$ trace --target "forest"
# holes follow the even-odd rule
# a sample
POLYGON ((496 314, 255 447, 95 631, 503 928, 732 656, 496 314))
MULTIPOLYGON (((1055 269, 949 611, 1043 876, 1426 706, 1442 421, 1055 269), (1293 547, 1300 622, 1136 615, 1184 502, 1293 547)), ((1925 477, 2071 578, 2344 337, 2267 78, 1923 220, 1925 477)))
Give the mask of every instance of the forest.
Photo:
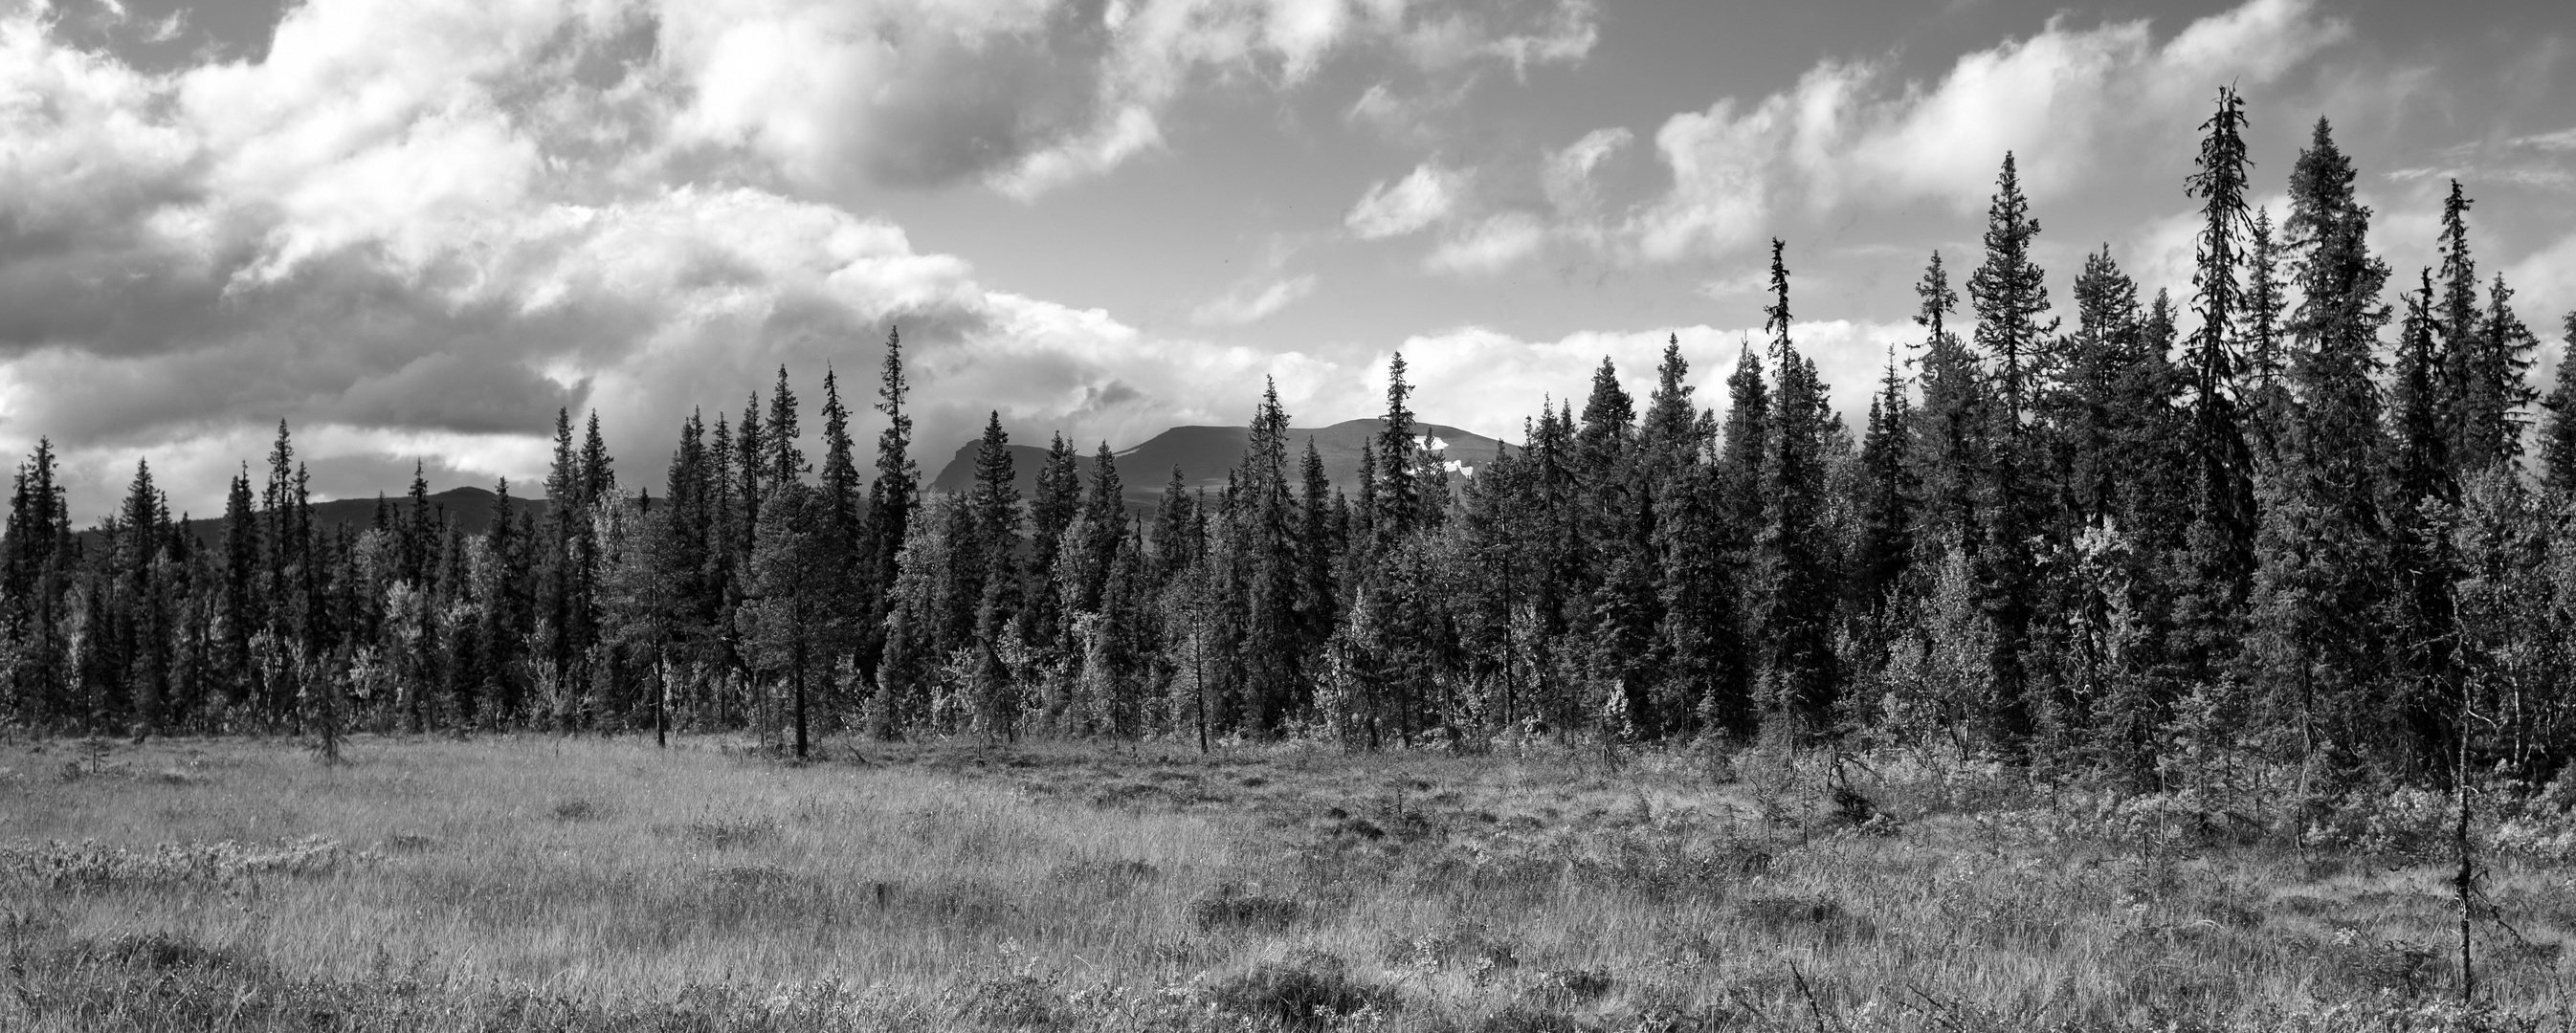
POLYGON ((1509 737, 1602 746, 1780 741, 1845 750, 1908 746, 2145 790, 2220 784, 2253 767, 2292 772, 2314 800, 2354 787, 2494 777, 2539 786, 2576 759, 2576 374, 2564 361, 2544 397, 2531 368, 2542 343, 2503 277, 2477 268, 2465 187, 2451 183, 2432 265, 2406 277, 2375 251, 2353 164, 2320 118, 2288 174, 2283 217, 2257 205, 2243 99, 2221 90, 2183 188, 2199 217, 2192 282, 2142 285, 2104 248, 2088 254, 2059 299, 2034 256, 2041 225, 2004 154, 1977 254, 1927 258, 1916 325, 1868 400, 1830 398, 1793 328, 1792 249, 1773 240, 1764 333, 1729 356, 1666 351, 1651 394, 1633 398, 1610 364, 1523 423, 1518 444, 1449 465, 1424 442, 1401 355, 1354 491, 1336 488, 1271 391, 1250 415, 1249 445, 1217 491, 1172 482, 1150 513, 1131 513, 1106 441, 1091 454, 1057 434, 1023 499, 999 412, 992 416, 967 491, 928 492, 916 462, 902 339, 889 328, 873 404, 888 425, 864 457, 841 384, 828 372, 809 411, 787 372, 732 413, 682 415, 664 472, 612 460, 597 424, 559 411, 542 517, 498 485, 497 520, 471 534, 432 508, 422 476, 364 525, 321 527, 286 424, 265 463, 233 480, 218 532, 190 532, 140 462, 122 507, 86 531, 73 527, 49 443, 18 466, 0 550, 0 718, 26 732, 71 734, 751 731, 802 757, 816 740, 1150 739, 1187 747, 1286 739, 1475 752, 1509 737), (1721 404, 1688 386, 1691 362, 1734 362, 1721 404))

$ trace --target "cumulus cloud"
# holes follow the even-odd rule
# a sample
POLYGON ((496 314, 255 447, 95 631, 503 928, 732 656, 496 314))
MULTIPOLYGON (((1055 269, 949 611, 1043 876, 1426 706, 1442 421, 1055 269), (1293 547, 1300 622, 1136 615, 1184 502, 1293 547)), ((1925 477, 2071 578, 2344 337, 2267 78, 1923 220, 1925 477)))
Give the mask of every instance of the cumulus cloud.
POLYGON ((1479 10, 1435 0, 997 0, 967 4, 917 0, 772 0, 752 7, 664 2, 658 11, 665 71, 688 88, 677 125, 686 141, 752 150, 805 189, 833 191, 858 180, 910 186, 981 180, 1008 194, 1027 199, 1163 145, 1162 119, 1170 104, 1194 87, 1255 80, 1293 88, 1336 52, 1376 48, 1405 55, 1422 69, 1445 70, 1481 61, 1514 67, 1582 60, 1596 35, 1594 11, 1577 0, 1479 10))
POLYGON ((2015 152, 2025 189, 2037 198, 2059 195, 2130 155, 2161 152, 2197 124, 2217 85, 2256 86, 2275 81, 2350 34, 2345 22, 2320 14, 2311 0, 2249 0, 2239 7, 2196 20, 2160 44, 2145 19, 2076 28, 2061 14, 2034 35, 1961 56, 1936 82, 1895 82, 1889 60, 1827 60, 1808 70, 1793 88, 1752 102, 1723 97, 1705 110, 1675 114, 1655 134, 1656 151, 1673 176, 1669 192, 1637 212, 1626 229, 1639 255, 1654 262, 1725 253, 1761 239, 1783 208, 1817 212, 1852 202, 1882 205, 1932 199, 1971 213, 1986 202, 2001 154, 2015 152))
POLYGON ((1437 164, 1425 162, 1399 181, 1372 183, 1345 218, 1343 225, 1362 240, 1375 240, 1406 235, 1425 229, 1449 215, 1459 202, 1464 183, 1461 174, 1441 169, 1437 164))
MULTIPOLYGON (((555 408, 596 408, 619 454, 657 456, 690 406, 732 411, 785 364, 811 404, 823 366, 856 376, 844 396, 862 401, 888 324, 900 324, 913 357, 923 447, 968 434, 984 412, 1116 438, 1181 420, 1239 420, 1268 372, 1312 391, 1338 366, 1306 356, 1145 334, 1107 313, 989 288, 961 258, 917 250, 900 226, 846 211, 796 188, 853 174, 916 183, 978 178, 1023 195, 1106 168, 1156 143, 1153 90, 1100 87, 1250 61, 1292 78, 1361 33, 1399 34, 1414 5, 1076 5, 1025 3, 882 5, 874 21, 789 0, 731 10, 630 0, 528 0, 495 6, 323 0, 289 10, 262 60, 212 60, 152 73, 68 43, 38 11, 0 16, 0 446, 21 452, 44 434, 66 450, 80 513, 104 512, 142 454, 184 508, 209 509, 241 457, 260 454, 280 417, 292 422, 326 492, 398 483, 415 458, 454 478, 534 480, 555 408), (867 100, 845 120, 826 117, 855 89, 867 100), (1132 68, 1142 52, 1168 57, 1165 72, 1132 68), (996 79, 987 61, 1028 67, 996 79), (1030 94, 1069 99, 1022 109, 1030 94)), ((1267 283, 1208 316, 1256 319, 1314 290, 1314 279, 1267 283)))

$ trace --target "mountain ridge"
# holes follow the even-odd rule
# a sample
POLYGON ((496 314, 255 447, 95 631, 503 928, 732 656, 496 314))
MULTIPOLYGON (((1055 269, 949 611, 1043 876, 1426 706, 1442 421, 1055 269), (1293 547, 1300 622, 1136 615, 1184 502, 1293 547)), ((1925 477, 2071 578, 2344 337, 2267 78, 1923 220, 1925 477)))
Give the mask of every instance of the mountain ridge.
MULTIPOLYGON (((1238 464, 1251 437, 1248 426, 1184 425, 1169 428, 1136 445, 1110 453, 1120 477, 1123 500, 1130 512, 1152 512, 1177 467, 1187 488, 1221 489, 1228 471, 1238 464)), ((1381 418, 1361 418, 1320 427, 1289 429, 1291 477, 1295 479, 1306 441, 1313 440, 1331 486, 1348 493, 1356 488, 1361 450, 1373 442, 1385 425, 1381 418)), ((1451 425, 1416 422, 1417 429, 1437 447, 1453 477, 1471 473, 1501 450, 1517 451, 1517 447, 1451 425)), ((972 485, 979 439, 961 444, 925 487, 932 492, 962 492, 972 485)), ((1036 477, 1048 450, 1044 446, 1011 444, 1014 482, 1025 499, 1036 492, 1036 477)), ((1087 482, 1095 449, 1077 449, 1077 467, 1087 482)))

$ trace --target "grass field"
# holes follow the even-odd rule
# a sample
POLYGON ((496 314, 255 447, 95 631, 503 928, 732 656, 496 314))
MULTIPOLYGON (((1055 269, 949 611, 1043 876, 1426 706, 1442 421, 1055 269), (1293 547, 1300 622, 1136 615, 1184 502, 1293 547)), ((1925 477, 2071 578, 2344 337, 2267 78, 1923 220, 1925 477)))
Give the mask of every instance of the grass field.
POLYGON ((1595 751, 1351 756, 1320 747, 1244 747, 1208 755, 1154 748, 829 745, 821 762, 790 766, 712 738, 657 751, 647 740, 358 738, 336 768, 283 744, 236 741, 0 745, 0 933, 7 955, 0 1030, 230 1029, 1096 1029, 1817 1030, 2565 1029, 2576 997, 2576 869, 2510 851, 2489 860, 2473 939, 2479 1004, 2462 1008, 2451 859, 2400 834, 2331 850, 2028 787, 2003 770, 1880 762, 1838 789, 1818 757, 1638 753, 1613 766, 1595 751))

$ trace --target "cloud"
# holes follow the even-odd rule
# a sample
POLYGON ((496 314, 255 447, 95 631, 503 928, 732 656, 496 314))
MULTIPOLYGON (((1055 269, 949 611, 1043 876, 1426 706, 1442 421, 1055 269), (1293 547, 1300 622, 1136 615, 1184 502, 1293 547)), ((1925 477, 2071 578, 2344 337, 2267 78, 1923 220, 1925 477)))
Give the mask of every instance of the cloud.
POLYGON ((1593 181, 1594 172, 1633 142, 1633 133, 1623 126, 1592 130, 1566 147, 1548 155, 1542 167, 1542 187, 1550 202, 1561 215, 1589 215, 1599 202, 1593 181))
POLYGON ((1501 4, 1433 12, 1417 20, 1403 35, 1403 47, 1419 66, 1429 69, 1447 69, 1481 58, 1498 58, 1510 63, 1516 75, 1524 75, 1532 64, 1581 61, 1598 41, 1597 12, 1589 0, 1560 0, 1543 6, 1501 4), (1523 24, 1518 28, 1502 27, 1517 15, 1523 24))
POLYGON ((1373 182, 1343 221, 1347 229, 1363 240, 1375 240, 1411 234, 1428 227, 1449 215, 1459 202, 1465 184, 1463 176, 1426 162, 1392 185, 1384 181, 1373 182))
POLYGON ((2449 180, 2458 179, 2474 187, 2500 183, 2545 190, 2576 191, 2576 172, 2568 168, 2567 154, 2576 153, 2576 127, 2547 133, 2531 134, 2498 141, 2475 141, 2444 148, 2435 163, 2391 170, 2385 177, 2392 182, 2428 184, 2437 189, 2449 180))
POLYGON ((1808 70, 1794 88, 1751 102, 1723 97, 1705 110, 1675 114, 1655 134, 1656 148, 1674 180, 1668 192, 1636 213, 1625 228, 1639 256, 1654 262, 1727 253, 1761 239, 1782 209, 1820 212, 1851 203, 1890 205, 1919 199, 1944 202, 1963 213, 1985 204, 2002 154, 2015 152, 2026 191, 2039 199, 2068 193, 2127 157, 2161 152, 2198 123, 2216 85, 2272 83, 2350 34, 2346 23, 2318 14, 2311 0, 2250 0, 2237 8, 2196 20, 2159 45, 2143 19, 2076 29, 2057 16, 2036 34, 1962 56, 1935 82, 1893 82, 1891 60, 1826 60, 1808 70))
POLYGON ((2545 340, 2558 336, 2552 332, 2560 327, 2562 314, 2576 312, 2576 232, 2571 232, 2513 263, 2504 271, 2507 281, 2517 293, 2516 306, 2525 321, 2545 340))
POLYGON ((749 7, 665 2, 659 8, 661 70, 685 88, 676 126, 682 143, 748 150, 774 166, 801 189, 832 195, 861 183, 923 187, 978 180, 1022 200, 1117 166, 1164 143, 1162 121, 1170 106, 1192 90, 1248 83, 1294 89, 1335 53, 1376 48, 1403 54, 1420 69, 1444 73, 1482 63, 1512 66, 1580 61, 1590 50, 1596 16, 1586 3, 1514 4, 1470 14, 1465 4, 1400 0, 1075 0, 990 0, 965 4, 920 0, 772 0, 749 7))
POLYGON ((1249 281, 1237 285, 1221 296, 1193 309, 1190 317, 1195 324, 1211 326, 1237 326, 1257 322, 1314 292, 1318 278, 1312 274, 1267 282, 1249 281))
POLYGON ((1463 232, 1444 241, 1425 258, 1425 267, 1431 271, 1469 275, 1497 273, 1538 252, 1549 239, 1549 229, 1541 220, 1524 212, 1508 211, 1484 219, 1463 232))
MULTIPOLYGON (((742 100, 692 92, 690 40, 778 55, 815 41, 793 33, 729 35, 687 11, 611 1, 440 6, 384 0, 325 0, 288 11, 265 59, 147 73, 66 43, 33 13, 0 18, 0 447, 22 453, 44 434, 65 450, 76 513, 106 512, 144 455, 181 508, 211 512, 240 459, 261 454, 280 417, 290 421, 326 492, 399 484, 415 458, 453 477, 530 483, 541 476, 554 409, 596 409, 629 477, 650 482, 683 413, 735 409, 786 365, 811 408, 825 366, 838 369, 867 434, 866 387, 889 323, 902 326, 920 391, 914 402, 924 448, 969 433, 987 408, 1087 435, 1118 436, 1178 419, 1240 419, 1267 372, 1321 381, 1321 360, 1145 334, 1105 313, 989 288, 961 258, 917 250, 901 227, 804 196, 780 178, 700 159, 710 114, 742 100)), ((1107 137, 1070 136, 1004 164, 914 148, 834 154, 926 177, 1010 168, 1029 182, 1089 173, 1144 144, 1112 116, 1107 137), (1030 156, 1053 153, 1068 163, 1052 173, 1030 156)), ((782 109, 735 145, 787 168, 834 132, 782 109)), ((901 137, 921 111, 896 98, 862 129, 901 137)), ((1003 4, 915 14, 1002 24, 1024 12, 1003 4)), ((1246 314, 1312 290, 1310 279, 1247 298, 1246 314)))

